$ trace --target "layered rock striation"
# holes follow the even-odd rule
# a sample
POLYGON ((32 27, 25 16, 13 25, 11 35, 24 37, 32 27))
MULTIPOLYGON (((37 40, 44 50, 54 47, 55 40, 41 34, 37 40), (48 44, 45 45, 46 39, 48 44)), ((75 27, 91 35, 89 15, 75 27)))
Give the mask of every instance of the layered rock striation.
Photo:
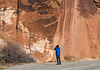
POLYGON ((100 17, 99 0, 0 0, 0 46, 3 47, 3 45, 9 41, 12 41, 20 44, 27 54, 31 54, 33 56, 37 58, 37 60, 46 62, 52 60, 54 57, 54 53, 53 49, 58 43, 61 47, 61 57, 63 58, 66 56, 73 56, 77 58, 90 58, 96 56, 100 56, 100 52, 99 33, 100 24, 99 19, 100 17))

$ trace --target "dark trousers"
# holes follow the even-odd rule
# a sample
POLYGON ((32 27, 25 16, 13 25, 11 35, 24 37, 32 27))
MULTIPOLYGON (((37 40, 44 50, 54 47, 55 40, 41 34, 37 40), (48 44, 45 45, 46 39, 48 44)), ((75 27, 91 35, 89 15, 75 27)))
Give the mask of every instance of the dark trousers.
POLYGON ((61 64, 60 56, 56 56, 57 62, 57 64, 61 64))

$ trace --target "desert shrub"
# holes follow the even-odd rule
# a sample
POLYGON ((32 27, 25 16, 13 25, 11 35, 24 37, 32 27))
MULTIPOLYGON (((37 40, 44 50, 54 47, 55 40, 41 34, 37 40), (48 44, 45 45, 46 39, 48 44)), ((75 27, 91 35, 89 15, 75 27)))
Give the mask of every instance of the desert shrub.
POLYGON ((77 60, 74 56, 65 56, 64 59, 65 60, 68 62, 73 62, 77 60))
POLYGON ((14 44, 10 42, 9 43, 8 42, 6 46, 4 46, 4 47, 1 51, 0 53, 6 55, 4 57, 0 58, 0 60, 4 60, 8 63, 23 63, 34 62, 35 61, 32 57, 31 58, 29 54, 25 54, 25 50, 24 52, 18 44, 14 44))

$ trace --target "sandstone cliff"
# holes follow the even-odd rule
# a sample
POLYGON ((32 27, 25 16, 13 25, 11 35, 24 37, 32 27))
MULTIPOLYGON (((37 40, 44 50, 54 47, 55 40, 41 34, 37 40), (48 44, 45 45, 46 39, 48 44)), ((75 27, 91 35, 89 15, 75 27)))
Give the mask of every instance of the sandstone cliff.
POLYGON ((74 56, 78 58, 90 58, 96 56, 100 56, 100 42, 99 44, 100 40, 99 37, 100 33, 99 35, 100 21, 99 23, 100 15, 100 11, 99 7, 100 3, 99 3, 100 1, 97 1, 95 0, 95 2, 92 0, 65 0, 65 1, 63 0, 62 6, 63 6, 62 10, 65 10, 62 13, 62 19, 60 25, 59 23, 59 28, 57 37, 55 38, 59 39, 58 44, 59 42, 62 47, 62 57, 67 56, 74 56), (97 4, 94 3, 97 2, 97 4), (99 6, 96 6, 97 5, 99 6))
POLYGON ((78 58, 89 58, 95 56, 100 56, 100 50, 99 35, 100 23, 99 21, 100 17, 100 13, 99 4, 100 6, 99 0, 0 0, 0 46, 2 46, 8 41, 13 41, 20 44, 22 47, 26 52, 26 53, 31 54, 39 60, 42 61, 50 61, 54 56, 53 57, 54 51, 53 53, 53 49, 58 43, 61 47, 62 49, 62 53, 61 55, 63 59, 66 56, 74 56, 78 58))

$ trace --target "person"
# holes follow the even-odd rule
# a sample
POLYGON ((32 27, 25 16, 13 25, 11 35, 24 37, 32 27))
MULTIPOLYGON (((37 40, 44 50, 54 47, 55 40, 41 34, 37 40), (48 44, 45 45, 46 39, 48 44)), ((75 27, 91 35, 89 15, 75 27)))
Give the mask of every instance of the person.
POLYGON ((58 44, 54 49, 56 51, 56 55, 57 63, 56 65, 61 65, 60 54, 60 48, 58 44))

